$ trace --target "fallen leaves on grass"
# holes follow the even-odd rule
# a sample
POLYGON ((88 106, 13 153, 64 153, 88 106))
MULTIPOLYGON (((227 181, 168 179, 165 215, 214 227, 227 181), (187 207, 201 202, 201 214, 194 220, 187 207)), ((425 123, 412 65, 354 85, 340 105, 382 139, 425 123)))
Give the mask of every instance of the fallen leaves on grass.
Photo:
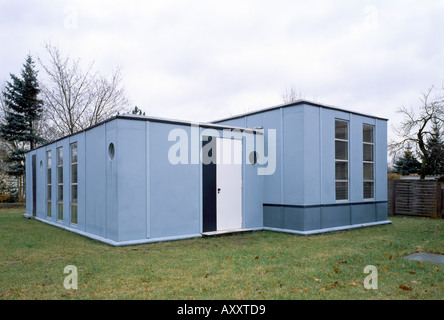
POLYGON ((324 291, 332 289, 338 287, 344 287, 344 284, 342 282, 338 281, 334 281, 333 283, 329 284, 326 285, 322 287, 320 291, 324 291))
POLYGON ((403 284, 402 284, 398 286, 400 287, 399 288, 403 290, 410 291, 414 289, 409 285, 403 284))
POLYGON ((310 275, 306 277, 309 279, 315 279, 313 280, 319 283, 322 283, 322 280, 317 278, 314 278, 314 277, 310 275))
POLYGON ((357 287, 358 285, 354 282, 349 285, 352 287, 357 287))

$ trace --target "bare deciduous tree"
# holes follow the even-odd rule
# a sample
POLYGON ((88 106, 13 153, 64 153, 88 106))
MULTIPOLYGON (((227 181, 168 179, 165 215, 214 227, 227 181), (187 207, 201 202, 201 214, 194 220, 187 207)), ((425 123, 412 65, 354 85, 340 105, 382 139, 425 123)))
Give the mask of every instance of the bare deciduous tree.
POLYGON ((295 86, 290 86, 283 91, 281 95, 282 100, 284 103, 288 103, 299 100, 304 98, 301 91, 297 90, 295 86))
MULTIPOLYGON (((306 98, 302 91, 298 90, 296 86, 292 85, 290 86, 285 88, 283 92, 281 94, 281 98, 284 103, 289 103, 294 102, 300 100, 305 100, 306 98)), ((314 102, 318 102, 319 101, 318 97, 314 96, 310 101, 314 102)))
POLYGON ((80 60, 72 60, 68 56, 64 57, 57 47, 47 44, 45 46, 50 59, 46 62, 39 58, 39 61, 46 74, 46 78, 41 83, 43 99, 47 110, 46 116, 50 121, 58 136, 62 136, 70 134, 93 125, 127 109, 129 105, 128 99, 121 85, 122 80, 121 69, 117 68, 112 74, 110 78, 105 77, 94 70, 94 63, 90 63, 85 71, 81 71, 80 60))
POLYGON ((422 179, 425 177, 425 168, 429 160, 429 151, 427 150, 426 143, 427 139, 432 133, 431 129, 433 122, 444 122, 444 96, 433 87, 430 87, 427 92, 423 93, 420 99, 421 103, 418 114, 412 109, 408 109, 404 106, 398 109, 398 113, 403 116, 403 120, 400 122, 399 127, 393 127, 394 134, 399 137, 399 140, 390 142, 389 147, 390 153, 395 156, 399 152, 403 150, 408 146, 413 144, 416 148, 417 153, 419 154, 422 160, 421 171, 420 175, 422 179))

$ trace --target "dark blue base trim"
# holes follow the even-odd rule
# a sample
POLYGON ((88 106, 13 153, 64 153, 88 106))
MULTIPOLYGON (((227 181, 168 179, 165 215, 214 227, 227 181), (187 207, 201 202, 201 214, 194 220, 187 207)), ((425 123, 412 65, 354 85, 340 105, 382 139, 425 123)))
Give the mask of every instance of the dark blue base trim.
POLYGON ((387 201, 371 201, 373 202, 344 203, 317 205, 309 205, 305 206, 301 205, 263 204, 264 223, 264 227, 268 228, 299 231, 305 232, 305 231, 325 229, 343 227, 364 224, 371 224, 387 220, 387 201))
POLYGON ((350 202, 344 203, 325 204, 313 205, 298 205, 278 204, 270 204, 264 203, 263 206, 280 207, 301 208, 312 208, 323 207, 342 206, 355 205, 370 204, 383 203, 387 203, 387 201, 368 201, 364 202, 360 202, 348 203, 350 202))

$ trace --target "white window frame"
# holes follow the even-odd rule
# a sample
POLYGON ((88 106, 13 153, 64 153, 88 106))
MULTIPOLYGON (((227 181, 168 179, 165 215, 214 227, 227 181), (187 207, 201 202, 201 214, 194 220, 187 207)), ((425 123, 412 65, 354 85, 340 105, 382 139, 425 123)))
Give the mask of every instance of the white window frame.
POLYGON ((63 199, 64 201, 63 194, 63 184, 64 180, 63 173, 63 147, 59 147, 58 149, 57 147, 57 159, 56 157, 57 165, 57 171, 56 176, 57 174, 57 208, 57 220, 59 221, 63 221, 63 214, 64 216, 63 209, 63 199), (62 181, 60 184, 60 179, 59 174, 60 170, 58 169, 61 168, 62 174, 62 181), (59 207, 61 203, 62 207, 62 212, 61 219, 59 218, 60 216, 59 207), (60 202, 60 195, 59 190, 61 185, 62 196, 62 200, 60 202), (62 156, 62 158, 61 156, 62 161, 60 161, 60 151, 62 156))
POLYGON ((46 153, 46 179, 47 183, 46 192, 47 192, 46 199, 46 214, 47 218, 52 218, 52 166, 52 150, 47 150, 46 153), (51 172, 51 174, 48 173, 51 172))
POLYGON ((374 200, 376 191, 375 188, 375 126, 373 125, 368 124, 364 123, 362 127, 362 131, 364 132, 364 127, 370 127, 372 130, 372 141, 374 142, 365 142, 364 139, 364 133, 362 137, 363 148, 362 146, 363 154, 363 199, 366 200, 374 200), (366 182, 372 182, 373 184, 373 197, 371 198, 366 198, 364 192, 364 186, 366 182), (372 147, 372 155, 373 161, 368 161, 364 160, 364 145, 368 145, 372 147), (365 164, 371 164, 372 166, 372 180, 364 179, 364 170, 365 164))
POLYGON ((70 222, 73 226, 78 224, 78 198, 77 197, 76 201, 74 204, 72 197, 72 192, 73 186, 75 186, 77 190, 77 196, 78 197, 78 165, 77 167, 78 161, 78 146, 77 141, 70 144, 70 222), (77 221, 75 222, 72 221, 72 210, 73 206, 77 206, 77 221), (73 156, 72 158, 73 145, 75 145, 76 150, 77 148, 77 153, 76 162, 72 161, 73 156), (77 182, 74 183, 72 178, 73 174, 73 166, 76 165, 76 168, 77 182))
POLYGON ((349 122, 349 121, 344 119, 336 118, 335 119, 334 133, 335 155, 335 198, 336 202, 348 202, 350 198, 350 164, 349 162, 350 158, 350 154, 349 150, 350 146, 349 139, 350 141, 349 122), (347 144, 347 160, 340 159, 336 159, 336 141, 346 142, 347 144), (347 180, 337 180, 336 177, 336 163, 339 162, 347 163, 347 180), (342 139, 336 138, 336 121, 340 121, 346 123, 347 127, 347 139, 342 139), (337 195, 336 184, 338 182, 346 182, 347 184, 347 198, 345 199, 337 199, 337 195))

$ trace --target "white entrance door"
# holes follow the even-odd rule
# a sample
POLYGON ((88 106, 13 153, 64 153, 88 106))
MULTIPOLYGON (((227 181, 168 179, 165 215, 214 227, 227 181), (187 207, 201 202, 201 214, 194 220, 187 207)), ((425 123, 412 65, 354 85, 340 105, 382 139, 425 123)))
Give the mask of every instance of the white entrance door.
POLYGON ((242 225, 242 140, 237 139, 217 138, 216 151, 217 159, 216 172, 217 212, 216 216, 217 230, 241 229, 242 225))

